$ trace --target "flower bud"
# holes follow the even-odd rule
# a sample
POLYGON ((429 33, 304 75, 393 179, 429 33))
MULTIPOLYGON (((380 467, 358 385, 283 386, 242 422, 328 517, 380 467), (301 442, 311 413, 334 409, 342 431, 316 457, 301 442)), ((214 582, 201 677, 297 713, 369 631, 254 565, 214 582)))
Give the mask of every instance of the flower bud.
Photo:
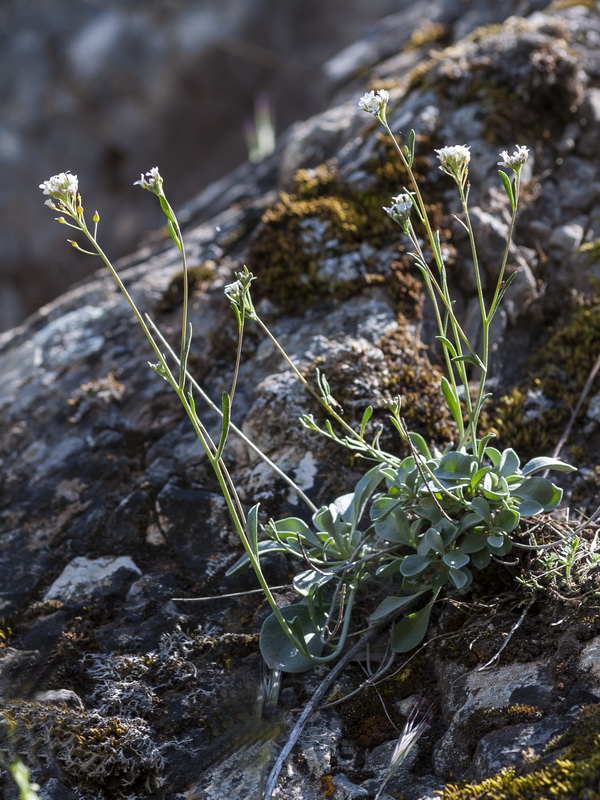
POLYGON ((393 220, 400 225, 406 234, 410 223, 410 213, 413 205, 411 195, 404 193, 392 198, 392 206, 382 208, 388 215, 393 220))
POLYGON ((453 146, 447 146, 435 151, 438 155, 441 170, 455 179, 460 183, 464 185, 467 177, 468 166, 471 158, 469 146, 457 145, 453 146))
MULTIPOLYGON (((74 203, 78 190, 78 180, 76 175, 73 175, 68 171, 51 177, 51 178, 38 186, 43 190, 43 195, 47 195, 64 203, 74 203)), ((50 201, 46 201, 46 204, 53 208, 50 201)))
POLYGON ((518 173, 519 173, 529 157, 529 148, 521 145, 516 145, 516 149, 512 155, 509 155, 507 151, 504 151, 499 154, 502 160, 498 162, 498 166, 509 168, 518 173))
POLYGON ((377 118, 381 118, 385 115, 385 111, 389 98, 389 93, 385 90, 378 90, 377 92, 372 91, 363 95, 358 102, 358 108, 372 114, 377 118))
POLYGON ((158 196, 162 196, 162 190, 163 180, 159 172, 158 167, 154 167, 144 174, 142 173, 140 180, 134 182, 134 185, 140 185, 142 189, 147 189, 158 196))

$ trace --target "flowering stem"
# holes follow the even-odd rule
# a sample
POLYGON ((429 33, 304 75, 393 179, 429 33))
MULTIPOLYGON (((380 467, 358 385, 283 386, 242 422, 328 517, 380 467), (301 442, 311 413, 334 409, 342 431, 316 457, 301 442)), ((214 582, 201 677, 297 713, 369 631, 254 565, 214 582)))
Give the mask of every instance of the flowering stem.
POLYGON ((132 310, 145 335, 149 341, 164 371, 163 377, 173 386, 177 385, 162 353, 150 331, 143 317, 117 272, 97 241, 94 234, 89 231, 83 215, 78 215, 76 218, 78 222, 78 227, 88 239, 107 268, 132 310))
POLYGON ((515 174, 515 182, 513 192, 514 201, 512 211, 508 234, 500 270, 495 291, 486 320, 490 323, 498 307, 504 282, 504 277, 515 226, 517 213, 520 187, 520 169, 515 174))
MULTIPOLYGON (((416 248, 423 268, 421 271, 425 279, 428 293, 434 304, 436 319, 440 335, 446 337, 446 324, 442 321, 432 289, 433 285, 441 298, 447 311, 447 318, 451 328, 457 355, 463 355, 461 342, 463 340, 472 353, 472 348, 468 339, 459 324, 454 313, 452 302, 448 289, 445 265, 437 242, 437 238, 433 231, 417 181, 402 149, 390 128, 384 113, 377 117, 385 128, 392 141, 394 146, 409 177, 417 204, 418 214, 425 228, 428 240, 431 244, 434 257, 440 276, 441 286, 436 280, 428 267, 413 229, 411 241, 416 248)), ((465 390, 464 399, 468 418, 471 419, 473 410, 468 385, 468 380, 464 363, 460 361, 452 362, 448 348, 443 348, 447 374, 455 397, 459 396, 455 373, 455 369, 465 390)), ((464 424, 461 419, 456 419, 460 440, 464 441, 465 435, 464 424)))
MULTIPOLYGON (((477 453, 477 429, 479 416, 483 402, 489 355, 489 323, 486 310, 476 245, 465 192, 465 181, 456 180, 459 192, 460 200, 464 218, 464 225, 467 231, 470 245, 482 324, 482 349, 479 368, 481 372, 475 403, 469 414, 469 427, 473 455, 477 453)), ((469 388, 467 383, 465 390, 469 395, 469 388)), ((466 444, 466 441, 460 443, 466 444)))
MULTIPOLYGON (((300 488, 295 481, 276 464, 250 439, 242 431, 232 423, 230 425, 231 430, 251 449, 281 478, 289 484, 289 485, 310 509, 313 513, 319 510, 310 499, 300 488)), ((217 404, 213 402, 200 385, 186 369, 188 380, 205 403, 211 407, 218 415, 222 417, 223 413, 217 404)), ((151 319, 148 319, 149 324, 158 338, 173 358, 177 361, 177 357, 162 333, 151 319)))
MULTIPOLYGON (((179 363, 179 380, 175 379, 167 363, 146 322, 117 272, 97 241, 96 236, 97 221, 95 216, 95 229, 93 235, 87 226, 81 205, 80 197, 73 192, 71 196, 58 198, 60 210, 69 215, 76 223, 70 227, 76 227, 84 234, 104 263, 130 306, 138 322, 151 345, 159 361, 154 369, 166 380, 176 393, 209 460, 226 503, 229 514, 267 600, 277 620, 295 648, 307 658, 314 660, 307 648, 305 642, 297 637, 283 616, 263 574, 258 555, 254 551, 246 533, 244 516, 240 500, 222 459, 219 450, 204 427, 196 413, 192 395, 186 396, 185 389, 188 342, 185 327, 182 332, 182 351, 179 363)), ((184 254, 179 227, 173 213, 165 198, 159 194, 162 209, 167 213, 166 207, 173 219, 167 214, 170 224, 169 229, 184 259, 184 254)), ((184 327, 187 323, 187 308, 188 296, 185 292, 184 327)), ((336 655, 332 654, 319 661, 324 662, 330 660, 336 655)), ((335 654, 340 651, 336 647, 335 654)))
POLYGON ((488 311, 486 312, 484 303, 474 242, 474 238, 464 195, 461 192, 461 200, 471 243, 475 267, 482 320, 482 337, 481 362, 483 366, 482 375, 479 383, 472 416, 471 423, 473 446, 473 452, 476 453, 476 441, 478 421, 486 398, 485 387, 489 362, 489 339, 491 324, 500 302, 504 283, 504 277, 516 221, 520 183, 520 169, 515 172, 515 182, 513 193, 512 213, 500 270, 493 298, 488 311))
POLYGON ((186 369, 191 338, 191 333, 188 329, 189 283, 189 275, 185 247, 178 220, 163 191, 161 181, 157 195, 162 209, 168 221, 169 232, 180 253, 182 262, 183 280, 182 321, 178 387, 182 392, 185 388, 186 369))

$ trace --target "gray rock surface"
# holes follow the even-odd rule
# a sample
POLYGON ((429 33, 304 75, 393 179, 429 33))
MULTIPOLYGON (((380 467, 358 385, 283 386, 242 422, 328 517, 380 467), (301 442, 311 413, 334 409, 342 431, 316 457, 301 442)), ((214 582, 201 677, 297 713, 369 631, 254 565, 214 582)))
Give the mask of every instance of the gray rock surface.
POLYGON ((398 7, 398 0, 318 0, 290 0, 134 0, 102 2, 73 0, 5 0, 0 11, 2 78, 0 85, 3 112, 0 124, 0 167, 4 178, 0 198, 4 212, 0 221, 0 330, 6 330, 94 269, 89 263, 55 246, 62 240, 59 231, 48 227, 35 187, 51 175, 69 168, 87 182, 100 206, 111 207, 112 251, 115 257, 134 249, 152 226, 161 224, 160 216, 129 202, 132 180, 158 161, 171 182, 173 202, 177 204, 248 158, 244 130, 253 117, 255 100, 268 96, 278 131, 323 108, 329 93, 322 65, 341 48, 353 41, 366 27, 398 7))
MULTIPOLYGON (((261 787, 275 753, 326 670, 287 677, 275 715, 262 715, 257 634, 267 611, 251 575, 224 576, 239 554, 213 475, 175 399, 147 365, 150 349, 108 276, 100 271, 0 338, 0 471, 0 696, 5 717, 16 732, 10 742, 25 758, 47 797, 238 800, 261 787), (75 565, 113 568, 99 574, 69 577, 75 565), (67 692, 79 697, 82 705, 44 702, 67 692)), ((435 147, 466 142, 472 146, 471 199, 478 222, 495 221, 482 237, 492 251, 506 217, 506 201, 497 184, 498 152, 521 142, 532 149, 510 265, 523 266, 497 331, 492 380, 498 395, 516 386, 535 406, 535 419, 519 419, 537 443, 544 414, 562 412, 554 388, 568 382, 570 361, 581 362, 581 389, 597 352, 597 300, 593 301, 594 242, 600 234, 600 132, 597 125, 600 17, 586 6, 541 12, 542 3, 462 4, 449 0, 432 5, 430 18, 446 27, 435 34, 437 53, 427 60, 431 43, 409 38, 419 27, 413 2, 338 60, 333 108, 288 130, 271 159, 242 167, 188 202, 183 215, 191 265, 202 267, 189 307, 195 334, 191 357, 195 376, 213 398, 230 386, 236 327, 222 289, 245 262, 256 275, 256 303, 301 370, 323 369, 349 420, 356 422, 369 402, 383 423, 386 398, 402 393, 409 424, 443 447, 450 431, 437 399, 439 382, 431 319, 419 282, 403 261, 399 235, 379 210, 379 195, 402 187, 402 176, 380 174, 388 156, 373 120, 354 108, 369 79, 388 82, 393 129, 416 128, 424 191, 438 207, 459 312, 468 317, 476 295, 468 272, 469 247, 453 218, 455 200, 431 153, 435 147), (564 342, 550 382, 529 382, 530 358, 574 312, 588 321, 564 342), (375 195, 375 213, 359 203, 375 195)), ((519 605, 527 591, 515 581, 518 570, 498 563, 471 590, 434 610, 433 643, 410 659, 398 658, 394 678, 314 717, 281 775, 275 798, 360 797, 375 793, 384 776, 374 774, 405 724, 404 700, 418 695, 433 704, 432 723, 392 791, 422 800, 452 781, 480 781, 501 766, 528 768, 523 750, 534 756, 600 698, 596 659, 600 634, 592 569, 587 604, 562 601, 560 593, 540 593, 524 617, 519 605)), ((233 420, 301 483, 318 505, 349 490, 361 471, 345 454, 303 430, 295 419, 315 409, 269 342, 248 326, 233 420)), ((136 301, 176 343, 180 321, 177 253, 161 238, 121 261, 122 275, 136 301)), ((265 515, 298 514, 298 503, 285 482, 267 470, 243 441, 231 439, 224 455, 245 504, 261 502, 265 515)), ((570 441, 579 447, 582 475, 564 478, 565 493, 589 513, 597 499, 596 471, 600 424, 592 411, 576 422, 570 441)), ((273 556, 264 565, 270 583, 282 587, 290 581, 290 564, 273 556)), ((331 697, 345 695, 366 678, 354 663, 332 688, 331 697)), ((105 238, 112 225, 88 183, 81 185, 87 207, 99 205, 105 238)), ((126 203, 143 208, 150 199, 133 190, 126 203)), ((6 774, 0 774, 3 798, 15 796, 6 774)), ((209 409, 206 425, 218 432, 218 417, 209 409)), ((378 642, 365 669, 382 657, 378 642)))

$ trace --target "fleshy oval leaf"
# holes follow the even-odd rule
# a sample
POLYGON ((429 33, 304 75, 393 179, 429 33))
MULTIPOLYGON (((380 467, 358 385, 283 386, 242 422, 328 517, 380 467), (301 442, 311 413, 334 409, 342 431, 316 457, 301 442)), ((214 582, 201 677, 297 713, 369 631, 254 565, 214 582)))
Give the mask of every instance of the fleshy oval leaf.
POLYGON ((408 652, 421 643, 427 632, 431 611, 433 604, 429 603, 423 608, 416 612, 411 613, 398 622, 394 627, 391 638, 391 648, 393 652, 401 653, 408 652))
POLYGON ((404 558, 400 566, 400 573, 406 577, 413 577, 418 575, 425 571, 429 567, 431 560, 422 555, 412 554, 404 558))
MULTIPOLYGON (((304 672, 314 667, 314 663, 299 652, 280 626, 275 614, 271 614, 264 621, 260 635, 260 649, 265 661, 270 668, 292 673, 304 672)), ((317 658, 321 655, 323 648, 319 629, 315 625, 312 619, 307 605, 300 603, 290 605, 281 609, 281 614, 294 629, 302 632, 302 636, 309 652, 317 658)), ((321 622, 325 623, 325 617, 323 613, 321 622)))
POLYGON ((423 589, 425 590, 401 597, 395 596, 386 597, 369 617, 369 622, 374 622, 396 612, 410 603, 425 592, 428 589, 423 589))
POLYGON ((444 564, 454 570, 458 570, 462 567, 464 567, 470 562, 470 557, 465 553, 454 551, 456 552, 446 553, 442 558, 444 564))

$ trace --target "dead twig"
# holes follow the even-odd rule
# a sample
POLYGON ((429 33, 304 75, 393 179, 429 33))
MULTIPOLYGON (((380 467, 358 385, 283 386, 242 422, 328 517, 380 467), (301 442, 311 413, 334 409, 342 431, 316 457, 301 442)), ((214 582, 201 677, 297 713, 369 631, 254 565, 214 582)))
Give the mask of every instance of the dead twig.
POLYGON ((271 800, 279 775, 284 764, 298 740, 308 720, 333 682, 353 659, 361 649, 372 637, 379 628, 374 625, 340 658, 317 688, 305 707, 289 735, 287 740, 269 774, 264 791, 263 800, 271 800))
MULTIPOLYGON (((600 369, 600 354, 596 360, 591 370, 567 425, 563 433, 552 454, 552 458, 557 458, 569 437, 572 428, 576 418, 585 399, 591 388, 597 374, 600 369)), ((549 473, 547 469, 543 474, 544 478, 549 473)))
POLYGON ((509 643, 514 634, 522 624, 529 610, 534 603, 534 599, 531 599, 524 609, 518 621, 513 626, 507 635, 504 641, 495 655, 485 664, 477 669, 478 673, 495 664, 503 651, 509 643))

